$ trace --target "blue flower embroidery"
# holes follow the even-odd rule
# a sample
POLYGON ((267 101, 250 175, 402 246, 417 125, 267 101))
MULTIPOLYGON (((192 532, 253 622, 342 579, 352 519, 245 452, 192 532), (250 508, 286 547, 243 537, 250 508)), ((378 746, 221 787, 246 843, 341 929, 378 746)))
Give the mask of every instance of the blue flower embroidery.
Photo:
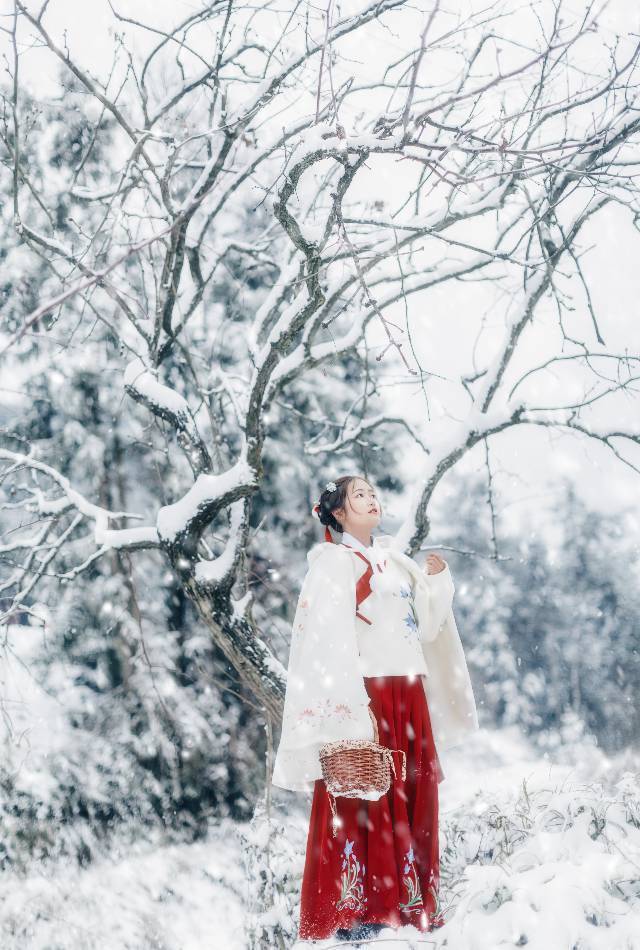
POLYGON ((423 903, 419 879, 414 863, 414 853, 412 847, 405 853, 405 864, 403 870, 403 883, 406 889, 407 894, 407 898, 406 902, 399 902, 399 909, 407 911, 409 913, 419 913, 423 908, 423 903))
POLYGON ((404 621, 407 625, 412 631, 417 631, 417 625, 414 611, 413 610, 405 616, 404 621))
POLYGON ((414 604, 412 588, 404 583, 398 587, 398 593, 394 592, 394 596, 398 596, 408 600, 408 604, 410 611, 403 619, 404 622, 412 634, 418 633, 418 620, 414 604))

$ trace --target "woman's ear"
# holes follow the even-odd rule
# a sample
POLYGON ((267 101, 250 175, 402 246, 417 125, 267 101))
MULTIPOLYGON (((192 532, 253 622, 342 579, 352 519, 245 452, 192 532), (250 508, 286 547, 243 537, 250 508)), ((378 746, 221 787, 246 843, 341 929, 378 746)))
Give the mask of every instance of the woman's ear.
POLYGON ((333 509, 331 513, 338 522, 342 527, 343 520, 345 513, 344 508, 339 508, 333 509))

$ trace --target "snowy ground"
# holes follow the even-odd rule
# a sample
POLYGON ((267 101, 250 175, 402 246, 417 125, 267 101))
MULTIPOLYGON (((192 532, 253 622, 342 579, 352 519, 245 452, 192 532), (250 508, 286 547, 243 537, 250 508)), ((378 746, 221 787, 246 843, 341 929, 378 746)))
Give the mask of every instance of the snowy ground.
POLYGON ((112 860, 99 860, 85 869, 62 865, 35 868, 26 878, 14 879, 5 872, 1 886, 0 947, 4 950, 148 950, 236 950, 245 946, 243 916, 244 878, 232 824, 223 824, 205 843, 136 849, 135 853, 113 855, 112 860))
MULTIPOLYGON (((467 748, 442 757, 446 776, 441 786, 441 842, 447 869, 448 923, 433 935, 420 935, 412 928, 383 931, 376 940, 359 945, 390 948, 449 947, 458 950, 488 950, 525 946, 532 950, 640 950, 640 813, 637 779, 638 761, 629 756, 615 763, 607 762, 594 747, 571 747, 553 755, 564 764, 535 757, 515 730, 498 733, 482 730, 472 756, 467 748), (494 858, 478 857, 491 843, 494 858)), ((85 869, 64 865, 40 865, 21 879, 5 873, 2 878, 0 946, 3 950, 235 950, 247 947, 245 924, 256 886, 244 869, 240 836, 228 821, 212 831, 208 841, 189 846, 147 846, 99 860, 85 869)), ((287 815, 294 798, 275 799, 278 818, 286 815, 291 834, 292 895, 301 870, 306 816, 304 806, 287 815)), ((314 944, 319 950, 347 944, 330 940, 314 944)), ((303 950, 312 944, 299 941, 294 947, 303 950)))

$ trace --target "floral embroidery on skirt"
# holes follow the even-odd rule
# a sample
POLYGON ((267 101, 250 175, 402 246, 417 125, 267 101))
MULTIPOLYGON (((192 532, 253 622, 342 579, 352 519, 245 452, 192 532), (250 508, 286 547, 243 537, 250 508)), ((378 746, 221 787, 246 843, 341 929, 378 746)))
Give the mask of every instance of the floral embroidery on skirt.
POLYGON ((347 839, 343 851, 341 883, 341 891, 340 896, 335 905, 337 910, 347 907, 352 910, 360 910, 364 908, 367 899, 364 893, 364 880, 365 866, 360 864, 353 850, 354 842, 347 839))
POLYGON ((420 884, 414 862, 414 855, 412 847, 406 852, 405 859, 405 863, 403 871, 403 883, 407 892, 407 902, 399 902, 399 909, 411 912, 417 912, 423 909, 423 904, 420 884))

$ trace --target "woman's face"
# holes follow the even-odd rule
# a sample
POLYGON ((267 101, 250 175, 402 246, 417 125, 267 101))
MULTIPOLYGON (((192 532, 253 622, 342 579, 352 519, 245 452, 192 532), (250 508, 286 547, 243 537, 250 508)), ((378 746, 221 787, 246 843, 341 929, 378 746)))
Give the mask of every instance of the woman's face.
POLYGON ((347 495, 344 508, 335 509, 333 513, 345 531, 352 533, 354 527, 370 530, 378 525, 381 515, 381 506, 375 490, 370 484, 363 479, 357 478, 352 481, 347 489, 347 495))

